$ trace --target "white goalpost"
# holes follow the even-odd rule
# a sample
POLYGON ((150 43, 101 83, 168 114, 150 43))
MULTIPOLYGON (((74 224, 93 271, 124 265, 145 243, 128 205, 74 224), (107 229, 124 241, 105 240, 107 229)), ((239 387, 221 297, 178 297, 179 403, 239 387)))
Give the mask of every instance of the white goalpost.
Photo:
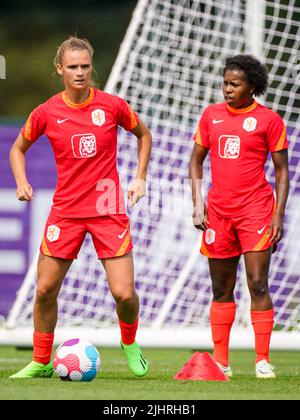
MULTIPOLYGON (((205 0, 139 0, 105 89, 126 99, 151 129, 153 137, 153 151, 149 168, 148 195, 129 213, 134 247, 135 279, 140 301, 140 326, 137 339, 143 346, 208 347, 212 345, 209 326, 209 309, 211 298, 211 288, 207 260, 199 254, 200 236, 192 224, 191 212, 192 206, 188 181, 188 165, 193 145, 192 137, 203 109, 209 104, 222 101, 221 89, 223 65, 226 57, 241 53, 252 53, 268 65, 270 76, 270 84, 266 97, 257 99, 279 113, 286 123, 288 132, 291 186, 285 221, 285 234, 272 258, 269 280, 275 311, 275 326, 271 344, 273 348, 300 349, 300 141, 299 109, 300 105, 300 8, 298 0, 205 0)), ((114 302, 110 294, 103 270, 88 235, 78 257, 67 274, 59 299, 59 320, 56 332, 56 343, 75 336, 86 338, 98 345, 119 345, 119 334, 114 302)), ((24 345, 32 342, 32 313, 36 279, 36 261, 34 261, 18 294, 4 328, 0 332, 0 343, 24 345)), ((249 320, 249 299, 243 267, 241 263, 236 288, 237 314, 231 337, 231 346, 237 348, 254 348, 254 338, 249 320)), ((136 145, 132 143, 131 135, 120 130, 119 136, 118 165, 124 191, 134 175, 136 164, 136 145)), ((275 181, 272 163, 266 166, 267 176, 273 186, 275 181)), ((209 163, 205 162, 205 188, 209 186, 209 163)))

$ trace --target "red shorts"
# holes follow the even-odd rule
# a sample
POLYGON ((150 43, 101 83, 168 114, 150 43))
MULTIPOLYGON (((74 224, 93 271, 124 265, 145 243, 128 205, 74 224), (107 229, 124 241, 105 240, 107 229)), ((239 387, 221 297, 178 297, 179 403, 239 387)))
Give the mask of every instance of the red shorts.
POLYGON ((270 241, 271 237, 268 233, 269 227, 271 223, 274 212, 274 207, 270 206, 268 210, 264 209, 260 211, 241 217, 224 218, 217 214, 210 208, 208 208, 208 218, 209 224, 207 230, 203 232, 202 241, 200 252, 209 258, 216 258, 223 259, 230 258, 252 251, 264 251, 272 246, 270 241))
POLYGON ((130 252, 133 247, 130 234, 130 228, 128 216, 122 213, 117 215, 111 215, 87 218, 62 218, 54 216, 49 216, 46 224, 44 234, 40 248, 41 253, 47 256, 51 256, 66 259, 76 259, 87 232, 91 234, 94 246, 99 259, 115 257, 124 255, 130 252))

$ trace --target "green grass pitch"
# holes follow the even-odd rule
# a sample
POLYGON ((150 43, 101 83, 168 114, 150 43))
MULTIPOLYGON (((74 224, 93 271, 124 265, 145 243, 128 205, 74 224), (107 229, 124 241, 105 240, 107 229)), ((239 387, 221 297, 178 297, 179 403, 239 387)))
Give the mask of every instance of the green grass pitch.
POLYGON ((70 400, 86 400, 90 399, 97 400, 206 400, 210 399, 231 400, 253 399, 284 400, 300 400, 300 352, 273 351, 271 355, 272 362, 276 367, 277 378, 273 380, 259 380, 254 377, 254 351, 231 351, 231 363, 235 376, 228 382, 215 382, 193 381, 183 382, 171 379, 183 365, 193 354, 192 350, 176 349, 144 349, 144 353, 150 362, 150 369, 146 378, 137 379, 129 372, 122 350, 115 348, 99 348, 102 360, 101 369, 94 381, 87 383, 65 382, 56 377, 49 379, 8 379, 9 375, 13 374, 31 360, 32 350, 18 350, 12 347, 0 347, 0 400, 28 400, 32 399, 53 400, 65 399, 70 400))

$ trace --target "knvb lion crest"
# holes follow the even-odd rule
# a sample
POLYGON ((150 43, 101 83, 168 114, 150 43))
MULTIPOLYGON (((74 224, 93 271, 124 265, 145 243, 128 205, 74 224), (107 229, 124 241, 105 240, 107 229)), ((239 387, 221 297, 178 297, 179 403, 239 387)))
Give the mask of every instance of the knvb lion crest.
POLYGON ((104 111, 100 109, 95 109, 91 114, 93 123, 98 126, 102 126, 105 122, 105 113, 104 111))
POLYGON ((205 242, 209 245, 215 242, 215 236, 216 234, 214 230, 210 228, 205 231, 205 242))
POLYGON ((49 225, 47 229, 47 239, 51 242, 57 241, 59 239, 60 233, 60 228, 58 226, 54 225, 49 225))
POLYGON ((73 153, 76 158, 89 158, 95 156, 97 152, 97 147, 96 138, 94 134, 89 133, 87 134, 77 134, 73 136, 71 140, 73 153))
POLYGON ((249 117, 244 120, 243 125, 244 130, 248 132, 254 131, 256 129, 257 121, 256 119, 252 117, 249 117))

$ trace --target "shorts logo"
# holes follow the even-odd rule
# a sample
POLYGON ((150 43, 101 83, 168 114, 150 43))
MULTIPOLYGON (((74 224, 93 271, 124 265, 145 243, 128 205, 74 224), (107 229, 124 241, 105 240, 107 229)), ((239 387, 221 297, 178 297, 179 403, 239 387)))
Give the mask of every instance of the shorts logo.
POLYGON ((123 232, 122 234, 118 235, 118 238, 121 239, 123 238, 128 229, 126 228, 123 232))
POLYGON ((76 158, 89 158, 95 156, 97 151, 96 142, 96 138, 94 134, 78 134, 74 135, 71 139, 73 153, 76 158))
POLYGON ((54 225, 49 225, 47 229, 47 239, 51 242, 57 241, 60 235, 60 228, 58 226, 54 225))
POLYGON ((256 129, 257 121, 256 119, 252 117, 249 117, 244 120, 243 125, 244 130, 246 130, 248 132, 254 131, 256 129))
POLYGON ((91 114, 93 123, 96 125, 101 126, 105 123, 105 113, 104 111, 100 109, 95 109, 91 114))
POLYGON ((205 242, 209 245, 215 242, 215 234, 216 234, 214 230, 210 228, 205 231, 205 242))
POLYGON ((219 156, 222 158, 231 159, 235 159, 239 157, 240 151, 240 139, 238 136, 232 135, 223 135, 219 137, 219 156))
POLYGON ((264 227, 258 230, 257 231, 258 234, 261 235, 266 226, 264 226, 264 227))

